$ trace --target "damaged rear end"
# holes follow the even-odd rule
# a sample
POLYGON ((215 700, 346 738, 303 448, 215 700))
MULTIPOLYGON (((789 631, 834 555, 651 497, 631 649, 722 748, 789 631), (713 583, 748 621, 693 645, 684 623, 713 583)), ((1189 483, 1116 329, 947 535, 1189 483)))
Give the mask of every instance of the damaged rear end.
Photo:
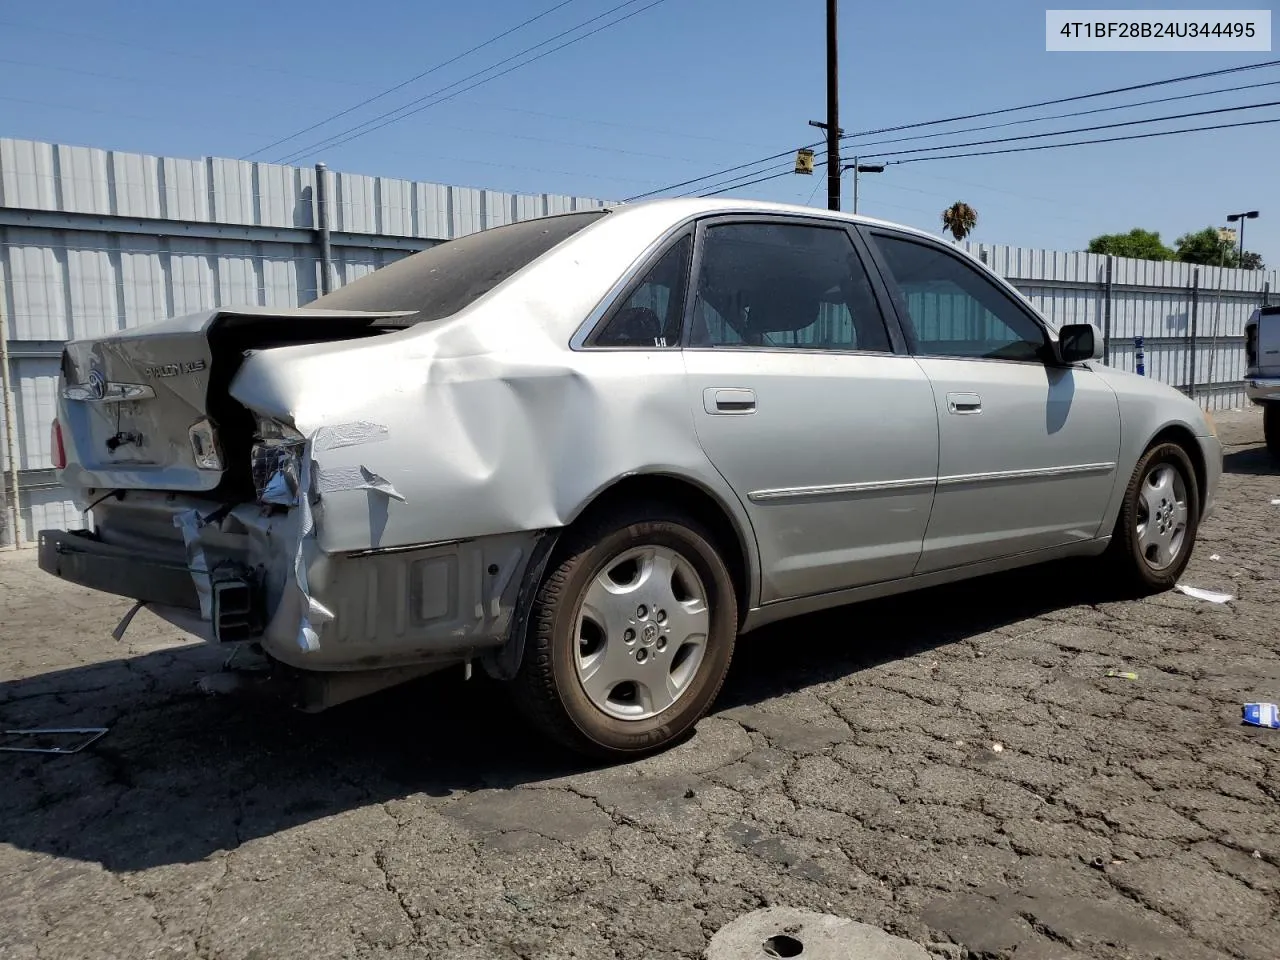
MULTIPOLYGON (((257 642, 277 665, 303 671, 299 706, 318 708, 463 658, 474 645, 468 631, 448 622, 456 609, 432 610, 429 597, 417 602, 432 624, 429 639, 400 623, 400 643, 385 643, 379 596, 406 582, 404 564, 413 563, 419 577, 456 577, 457 549, 448 545, 401 556, 328 555, 317 545, 316 520, 323 495, 363 490, 379 497, 403 499, 390 483, 345 453, 387 439, 387 427, 369 419, 334 423, 300 432, 287 409, 265 415, 236 399, 233 384, 253 356, 307 344, 330 343, 347 348, 406 329, 411 313, 294 309, 209 311, 103 339, 72 342, 65 347, 54 444, 61 476, 80 508, 92 514, 93 531, 40 531, 40 567, 71 582, 139 601, 117 630, 118 638, 142 604, 189 632, 215 643, 257 642), (319 632, 341 609, 344 618, 332 648, 320 652, 319 632), (335 677, 325 671, 361 672, 355 692, 336 692, 335 677), (322 474, 314 468, 317 455, 333 465, 322 474), (439 643, 441 632, 455 634, 456 643, 439 643)), ((255 380, 254 392, 270 398, 279 385, 255 380)), ((386 609, 405 603, 405 597, 387 597, 386 609)))
POLYGON ((61 478, 82 509, 93 512, 94 531, 41 531, 40 566, 68 580, 147 603, 189 629, 222 643, 258 639, 272 628, 271 620, 293 617, 285 594, 297 576, 296 553, 310 518, 307 490, 308 442, 289 422, 256 413, 232 397, 231 386, 247 357, 284 346, 378 337, 404 328, 408 312, 382 313, 307 309, 211 310, 105 338, 68 343, 63 353, 59 405, 53 428, 53 447, 61 478))
MULTIPOLYGON (((118 638, 141 605, 208 642, 257 645, 278 670, 302 680, 297 705, 314 709, 479 656, 494 675, 510 674, 515 615, 548 552, 558 517, 543 485, 495 464, 507 439, 498 425, 525 412, 518 382, 490 357, 518 340, 522 359, 530 343, 548 344, 547 318, 575 324, 607 288, 599 282, 534 281, 519 287, 531 264, 604 215, 589 211, 518 223, 451 241, 390 265, 303 308, 215 309, 65 346, 52 442, 59 478, 92 522, 92 531, 41 530, 39 565, 61 579, 139 601, 115 632, 118 638)), ((557 258, 560 273, 584 277, 583 253, 557 258)), ((547 381, 546 368, 534 362, 533 382, 547 381)), ((555 382, 570 385, 575 379, 558 370, 555 382)))

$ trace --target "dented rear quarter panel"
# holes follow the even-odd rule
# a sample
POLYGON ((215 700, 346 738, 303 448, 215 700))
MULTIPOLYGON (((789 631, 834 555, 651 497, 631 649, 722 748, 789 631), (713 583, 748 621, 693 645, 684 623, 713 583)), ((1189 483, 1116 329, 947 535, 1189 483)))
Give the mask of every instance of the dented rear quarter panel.
POLYGON ((735 520, 754 569, 755 542, 742 505, 702 451, 695 434, 680 350, 576 351, 568 347, 573 334, 633 264, 681 219, 679 206, 610 213, 453 317, 371 339, 277 348, 250 355, 231 384, 231 395, 253 411, 288 422, 307 438, 326 427, 364 421, 386 426, 386 434, 373 442, 310 451, 319 476, 363 468, 388 480, 402 501, 363 488, 326 492, 315 509, 317 546, 326 553, 345 553, 562 527, 572 522, 595 496, 621 478, 641 473, 682 477, 714 496, 735 520))

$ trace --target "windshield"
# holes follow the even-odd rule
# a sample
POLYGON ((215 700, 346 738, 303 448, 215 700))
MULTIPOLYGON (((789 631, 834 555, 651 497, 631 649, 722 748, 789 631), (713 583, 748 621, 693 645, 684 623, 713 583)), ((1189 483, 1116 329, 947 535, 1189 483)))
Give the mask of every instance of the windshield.
POLYGON ((307 307, 367 311, 415 311, 417 316, 396 319, 397 326, 435 320, 453 315, 548 251, 608 212, 599 209, 536 219, 489 229, 440 244, 380 269, 310 303, 307 307))

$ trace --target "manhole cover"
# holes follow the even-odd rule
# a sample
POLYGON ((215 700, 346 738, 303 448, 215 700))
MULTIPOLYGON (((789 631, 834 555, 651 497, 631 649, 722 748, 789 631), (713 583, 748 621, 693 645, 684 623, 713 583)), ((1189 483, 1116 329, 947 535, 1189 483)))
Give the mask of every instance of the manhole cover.
POLYGON ((925 948, 915 942, 892 936, 875 927, 832 915, 785 907, 772 907, 741 916, 720 929, 712 938, 705 955, 708 960, 775 960, 779 958, 798 958, 802 960, 932 960, 925 948))

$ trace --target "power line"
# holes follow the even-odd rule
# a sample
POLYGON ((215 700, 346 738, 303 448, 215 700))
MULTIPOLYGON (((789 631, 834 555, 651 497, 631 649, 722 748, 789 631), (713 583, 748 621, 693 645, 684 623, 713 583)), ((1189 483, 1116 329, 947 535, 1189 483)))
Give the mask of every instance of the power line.
MULTIPOLYGON (((731 190, 750 186, 793 174, 793 170, 784 170, 777 173, 740 183, 731 183, 727 185, 712 185, 720 187, 709 192, 696 194, 701 197, 711 197, 731 190)), ((827 166, 826 160, 815 161, 814 167, 815 171, 827 166)))
POLYGON ((1075 141, 1053 144, 1045 144, 956 154, 906 158, 901 160, 890 160, 885 163, 893 165, 942 159, 956 159, 979 156, 1033 151, 1090 144, 1106 143, 1142 139, 1186 133, 1226 129, 1280 123, 1280 117, 1272 119, 1245 121, 1131 135, 1075 141))
MULTIPOLYGON (((885 161, 888 166, 943 159, 959 159, 981 156, 1046 150, 1084 145, 1119 142, 1182 134, 1280 123, 1280 117, 1262 120, 1242 121, 1128 135, 1072 141, 1060 143, 1044 144, 953 154, 927 156, 885 161)), ((791 171, 784 171, 743 183, 735 184, 701 195, 705 197, 713 196, 730 190, 753 185, 787 176, 791 171)), ((815 168, 821 164, 815 162, 815 168)))
POLYGON ((1199 79, 1254 70, 1279 65, 1280 60, 1273 60, 1240 66, 1110 89, 1096 92, 1046 100, 1024 105, 980 112, 929 121, 923 121, 842 135, 842 139, 878 134, 985 117, 1094 98, 1199 79))
POLYGON ((491 81, 634 17, 666 1, 656 0, 585 33, 557 45, 535 56, 437 99, 432 98, 551 42, 637 2, 637 0, 626 1, 549 39, 519 52, 484 69, 397 108, 296 151, 274 162, 285 163, 294 162, 318 148, 331 149, 406 118, 428 108, 450 100, 471 89, 491 81))
POLYGON ((634 132, 646 132, 679 139, 688 139, 755 148, 764 146, 757 142, 730 139, 643 125, 615 120, 608 120, 597 117, 584 117, 545 112, 531 109, 468 99, 462 99, 459 103, 488 109, 578 123, 615 127, 634 132))
MULTIPOLYGON (((734 186, 738 181, 743 181, 776 170, 781 174, 794 173, 794 165, 789 161, 782 164, 773 164, 769 166, 736 175, 727 179, 711 183, 677 195, 681 197, 694 197, 707 195, 704 191, 734 186)), ((827 162, 825 159, 815 161, 814 168, 825 167, 827 162)))
POLYGON ((187 49, 176 51, 122 40, 97 34, 87 34, 55 29, 33 24, 0 19, 0 26, 41 31, 59 36, 92 41, 95 47, 100 47, 103 43, 151 52, 170 57, 179 58, 185 61, 200 60, 210 61, 225 71, 227 67, 234 67, 238 70, 252 70, 323 83, 351 87, 363 87, 368 85, 338 79, 331 74, 326 76, 307 74, 268 66, 246 59, 229 59, 224 53, 214 54, 201 54, 187 49))
MULTIPOLYGON (((684 187, 705 180, 712 179, 721 175, 766 163, 770 161, 792 156, 797 151, 789 150, 768 157, 720 170, 713 173, 664 187, 628 198, 623 202, 629 202, 645 198, 660 193, 684 187)), ((813 148, 821 145, 822 141, 818 141, 807 145, 803 149, 813 148)))
MULTIPOLYGON (((783 171, 782 173, 778 173, 741 183, 728 186, 698 195, 704 197, 712 197, 731 190, 750 186, 788 175, 789 171, 783 171)), ((819 165, 815 162, 815 170, 819 169, 819 165)), ((825 167, 825 163, 821 165, 825 167)))
POLYGON ((1182 100, 1280 85, 1280 80, 1259 83, 1146 100, 1131 103, 1008 121, 933 133, 911 135, 904 137, 854 145, 856 149, 934 138, 1040 122, 1115 111, 1182 100))
POLYGON ((1280 100, 1262 103, 1219 108, 1151 118, 1124 121, 1108 124, 1094 125, 1064 130, 1048 131, 1030 134, 953 144, 906 149, 894 151, 874 152, 867 156, 878 157, 891 157, 922 153, 939 150, 954 149, 1059 136, 1153 123, 1277 106, 1280 106, 1280 100))
POLYGON ((239 158, 245 160, 281 144, 287 142, 391 94, 490 45, 572 3, 578 0, 562 0, 553 6, 490 38, 447 60, 443 61, 352 106, 329 116, 292 134, 272 142, 239 158))
MULTIPOLYGON (((1051 99, 1023 105, 934 120, 918 122, 845 134, 841 139, 848 139, 990 116, 1087 99, 1193 80, 1280 65, 1280 59, 1260 63, 1177 77, 1067 97, 1051 99)), ((626 199, 635 200, 683 187, 791 155, 794 151, 785 152, 712 172, 701 177, 691 179, 626 199)), ((820 146, 824 141, 805 145, 809 148, 820 146)))

